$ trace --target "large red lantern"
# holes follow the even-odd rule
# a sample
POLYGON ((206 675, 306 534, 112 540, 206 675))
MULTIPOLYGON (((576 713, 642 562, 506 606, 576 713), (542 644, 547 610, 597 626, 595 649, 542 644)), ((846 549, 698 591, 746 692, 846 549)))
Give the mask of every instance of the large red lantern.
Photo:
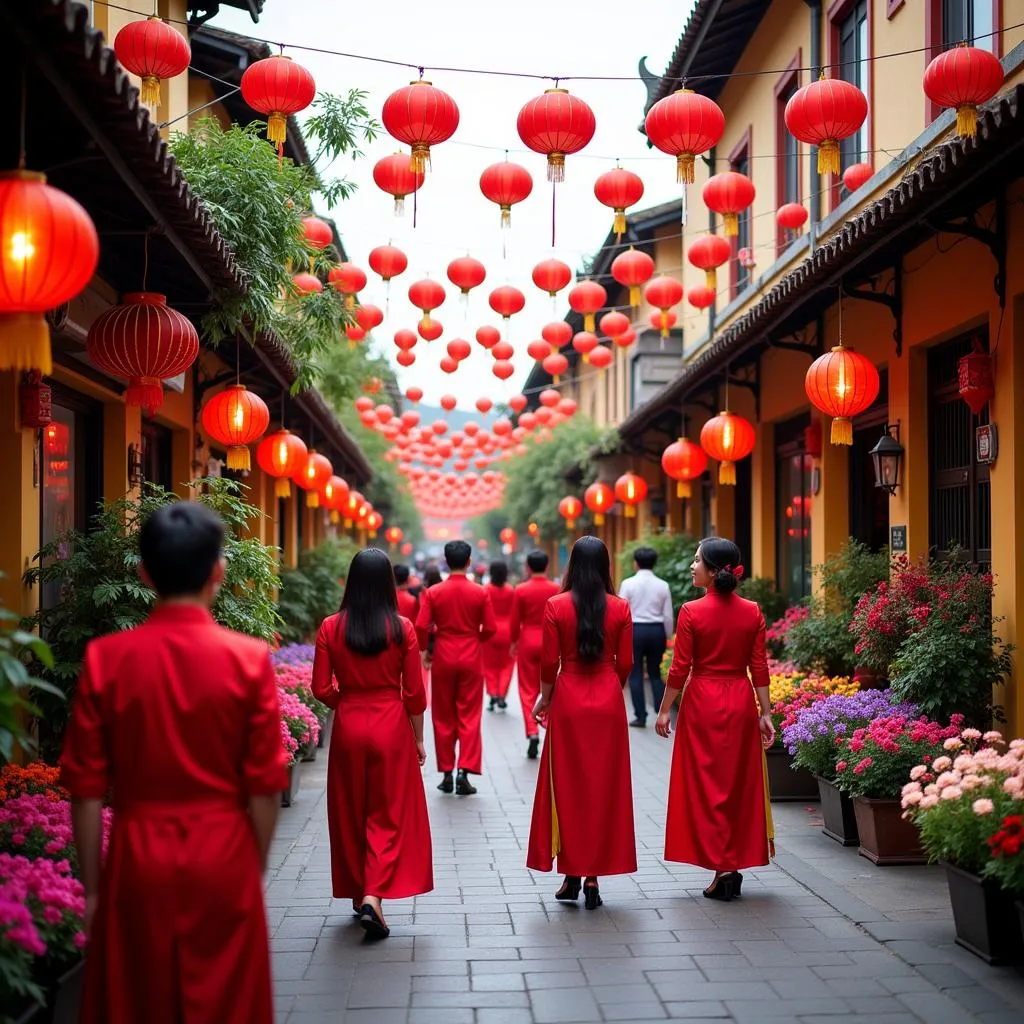
POLYGON ((843 80, 822 78, 798 89, 785 105, 784 117, 787 129, 798 140, 818 147, 817 169, 819 173, 839 174, 840 158, 839 142, 855 134, 863 125, 868 113, 867 99, 857 86, 843 80))
POLYGON ((554 297, 572 281, 572 269, 561 260, 550 258, 536 264, 532 272, 532 279, 535 285, 542 290, 547 292, 549 296, 554 297))
POLYGON ((724 217, 724 234, 729 237, 738 235, 738 215, 752 205, 756 195, 754 184, 747 175, 731 170, 716 174, 709 178, 702 188, 702 196, 706 207, 724 217))
POLYGON ((417 325, 417 329, 420 336, 426 341, 431 342, 440 338, 443 333, 443 326, 440 321, 435 318, 424 317, 417 325))
POLYGON ((614 486, 615 495, 624 506, 624 515, 629 518, 636 517, 636 507, 646 498, 648 491, 648 486, 645 480, 637 474, 632 472, 627 472, 617 479, 614 486))
POLYGON ((853 445, 853 428, 852 419, 870 407, 877 397, 880 386, 879 374, 873 363, 864 355, 840 344, 816 359, 808 369, 805 379, 805 391, 810 402, 818 410, 832 417, 831 443, 837 445, 853 445))
POLYGON ((690 498, 692 494, 691 482, 701 476, 707 467, 707 455, 701 448, 684 437, 680 438, 666 447, 662 454, 661 461, 662 467, 666 475, 677 482, 676 490, 678 498, 690 498))
POLYGON ((480 261, 467 255, 452 260, 447 267, 447 275, 452 284, 459 288, 462 295, 468 295, 471 289, 480 285, 486 279, 486 269, 480 261))
POLYGON ((677 159, 677 182, 693 183, 695 157, 708 151, 718 143, 724 131, 725 119, 721 108, 712 100, 700 94, 684 89, 663 98, 652 106, 645 119, 645 131, 653 146, 677 159))
POLYGON ((632 248, 616 256, 611 265, 611 273, 616 282, 629 289, 629 304, 635 308, 639 306, 641 297, 641 287, 654 275, 655 265, 653 258, 644 252, 632 248))
POLYGON ((848 191, 852 193, 857 191, 874 175, 874 170, 871 164, 862 162, 853 164, 846 168, 842 175, 844 185, 848 191))
POLYGON ((424 315, 421 324, 430 325, 430 313, 444 302, 446 296, 444 288, 437 282, 430 279, 423 279, 412 284, 408 291, 408 297, 411 304, 422 311, 424 315))
POLYGON ((778 226, 788 232, 798 232, 808 220, 808 210, 800 203, 793 202, 785 204, 778 209, 776 216, 778 226))
POLYGON ((399 152, 382 158, 375 164, 372 172, 374 181, 380 189, 394 197, 394 211, 397 216, 404 215, 404 201, 407 196, 417 191, 423 185, 424 175, 422 170, 415 172, 411 169, 409 158, 403 153, 399 152))
POLYGON ((279 498, 288 498, 290 494, 290 481, 305 465, 308 454, 306 445, 299 437, 283 428, 264 438, 256 448, 257 463, 264 472, 275 479, 275 495, 279 498))
POLYGON ((977 128, 977 108, 997 94, 1004 81, 1004 72, 1000 61, 992 53, 977 47, 963 45, 955 47, 935 57, 926 68, 923 81, 923 90, 930 100, 938 106, 955 108, 957 112, 957 135, 974 138, 977 128))
POLYGON ((397 90, 388 97, 382 109, 382 123, 390 135, 411 147, 410 171, 421 175, 430 164, 430 147, 445 141, 453 135, 459 124, 459 110, 451 96, 424 80, 419 80, 397 90))
POLYGON ((241 384, 230 385, 210 399, 203 408, 202 415, 203 428, 209 437, 227 446, 227 469, 249 471, 251 463, 248 445, 264 434, 268 427, 270 418, 269 411, 264 401, 241 384))
POLYGON ((355 304, 355 296, 366 287, 367 279, 365 272, 357 266, 348 262, 344 262, 331 268, 328 274, 328 282, 340 293, 345 296, 345 307, 351 309, 355 304))
POLYGON ((286 138, 287 130, 287 117, 306 109, 313 101, 316 91, 315 81, 309 71, 282 54, 262 59, 250 64, 243 74, 240 83, 242 97, 249 106, 268 117, 267 139, 281 148, 286 138))
POLYGON ((709 288, 717 290, 717 268, 725 264, 731 256, 731 245, 725 239, 713 234, 709 234, 696 239, 687 251, 687 258, 694 267, 705 271, 706 279, 706 284, 709 288))
POLYGON ((385 245, 374 248, 369 254, 368 261, 370 268, 386 282, 404 272, 408 264, 408 259, 403 251, 393 245, 385 245))
POLYGON ((310 508, 316 508, 320 506, 319 496, 320 492, 333 474, 333 468, 331 462, 324 456, 310 448, 307 454, 306 458, 293 478, 294 482, 307 492, 306 504, 310 508))
POLYGON ((581 515, 583 508, 582 504, 578 498, 570 495, 562 498, 559 503, 558 508, 559 514, 565 519, 567 529, 572 531, 575 527, 575 521, 581 515))
POLYGON ((979 341, 975 339, 972 345, 972 352, 960 358, 958 362, 958 392, 976 417, 980 414, 995 393, 993 363, 991 355, 984 351, 979 341))
POLYGON ((594 523, 599 526, 604 524, 606 511, 614 504, 615 498, 613 490, 606 482, 595 482, 584 491, 584 502, 586 506, 594 515, 594 523))
POLYGON ((199 337, 190 320, 166 304, 166 296, 152 292, 127 293, 122 304, 108 309, 93 322, 87 336, 87 352, 91 362, 106 373, 127 380, 126 405, 143 407, 151 415, 164 404, 162 381, 185 372, 199 355, 199 337))
POLYGON ((585 102, 562 88, 552 88, 525 104, 517 117, 517 130, 524 144, 533 151, 547 155, 547 180, 554 182, 563 182, 565 157, 580 151, 592 140, 596 127, 595 114, 585 102))
POLYGON ((594 193, 599 202, 614 210, 613 231, 618 238, 626 231, 626 209, 640 201, 644 193, 644 185, 639 176, 630 171, 617 167, 599 176, 594 185, 594 193))
POLYGON ((333 242, 333 232, 328 224, 315 216, 307 216, 302 219, 302 227, 303 239, 308 247, 320 252, 333 242))
POLYGON ((662 337, 667 337, 671 326, 670 319, 670 308, 681 302, 684 296, 683 286, 675 279, 664 275, 660 275, 648 283, 644 291, 644 297, 647 303, 660 311, 658 322, 659 329, 662 337))
POLYGON ((580 282, 571 289, 568 295, 568 301, 571 308, 584 317, 584 330, 593 332, 596 325, 595 321, 596 313, 607 303, 607 293, 603 286, 594 281, 585 280, 580 282))
POLYGON ((752 452, 756 442, 756 432, 754 426, 744 418, 726 410, 705 422, 700 435, 700 444, 706 454, 719 462, 718 484, 732 486, 736 484, 736 474, 735 463, 752 452))
POLYGON ((18 170, 0 173, 0 370, 39 370, 48 375, 52 369, 49 332, 44 313, 68 301, 84 289, 95 272, 100 248, 95 227, 85 210, 66 193, 47 185, 44 174, 18 170))
POLYGON ((187 70, 191 59, 190 48, 186 37, 156 16, 147 19, 130 22, 119 30, 114 40, 114 49, 117 59, 127 70, 141 79, 140 99, 143 104, 155 110, 160 106, 160 81, 176 77, 187 70))
POLYGON ((469 342, 460 338, 455 338, 448 342, 446 348, 448 355, 457 362, 461 362, 470 356, 471 349, 469 342))
POLYGON ((484 170, 480 177, 480 189, 486 198, 500 207, 501 213, 501 227, 509 227, 511 219, 511 207, 524 200, 531 194, 533 186, 532 177, 527 169, 518 164, 506 160, 491 165, 484 170))
POLYGON ((525 305, 525 296, 517 287, 505 285, 492 290, 489 296, 489 306, 504 319, 509 320, 511 316, 521 312, 525 305))

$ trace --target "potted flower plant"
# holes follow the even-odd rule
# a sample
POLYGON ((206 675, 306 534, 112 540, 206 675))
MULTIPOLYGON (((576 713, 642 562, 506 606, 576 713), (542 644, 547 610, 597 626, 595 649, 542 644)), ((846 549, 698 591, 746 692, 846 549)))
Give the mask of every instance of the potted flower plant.
MULTIPOLYGON (((992 857, 984 869, 985 877, 998 883, 1003 892, 1014 896, 1020 932, 1024 936, 1024 813, 1015 813, 1001 817, 998 830, 987 840, 992 857)), ((1022 787, 1018 786, 1016 790, 1019 804, 1022 787)))
POLYGON ((281 807, 291 807, 298 793, 301 776, 298 759, 299 745, 283 716, 280 724, 282 743, 287 759, 288 777, 288 785, 281 795, 281 807))

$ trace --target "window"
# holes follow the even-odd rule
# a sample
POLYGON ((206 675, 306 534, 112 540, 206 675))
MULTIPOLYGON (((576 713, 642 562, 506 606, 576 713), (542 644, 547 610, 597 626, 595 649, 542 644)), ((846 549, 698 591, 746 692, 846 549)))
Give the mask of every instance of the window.
POLYGON ((158 485, 168 491, 173 490, 176 483, 172 478, 172 433, 170 429, 146 420, 142 426, 142 434, 144 445, 143 455, 144 477, 147 482, 158 485))
POLYGON ((777 584, 779 592, 794 604, 809 595, 811 587, 811 513, 812 497, 811 478, 813 459, 805 453, 804 432, 809 423, 809 416, 805 414, 776 426, 776 526, 777 584))
POLYGON ((881 550, 889 546, 889 511, 890 499, 888 493, 875 485, 874 471, 870 452, 881 436, 888 419, 888 400, 887 371, 883 368, 880 372, 880 391, 875 403, 854 421, 854 439, 849 455, 849 485, 850 535, 874 551, 881 550))
MULTIPOLYGON (((734 254, 743 249, 751 247, 751 210, 749 207, 738 215, 738 233, 734 241, 734 254)), ((732 272, 732 297, 742 293, 751 281, 751 270, 743 265, 735 256, 731 262, 732 272)), ((749 149, 749 134, 742 147, 730 159, 731 170, 750 176, 749 149)))
MULTIPOLYGON (((788 203, 797 203, 801 202, 800 151, 798 140, 787 131, 784 117, 786 105, 800 86, 799 71, 801 56, 799 52, 788 70, 782 75, 775 88, 776 110, 776 209, 788 203)), ((780 252, 787 246, 787 232, 779 226, 777 230, 777 250, 780 252)))
MULTIPOLYGON (((868 12, 868 0, 857 0, 838 24, 838 77, 856 86, 867 96, 870 107, 869 63, 870 47, 868 12)), ((842 170, 855 163, 870 161, 868 130, 870 121, 870 113, 858 133, 841 141, 840 148, 842 170)))
POLYGON ((964 41, 994 53, 996 52, 996 41, 994 19, 995 0, 942 0, 942 38, 945 49, 964 41))

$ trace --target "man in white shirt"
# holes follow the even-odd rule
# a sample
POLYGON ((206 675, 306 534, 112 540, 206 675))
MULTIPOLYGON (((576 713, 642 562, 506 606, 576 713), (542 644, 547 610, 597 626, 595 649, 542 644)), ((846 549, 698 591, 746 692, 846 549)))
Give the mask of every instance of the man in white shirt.
POLYGON ((644 670, 645 662, 651 686, 654 711, 656 715, 665 690, 661 674, 661 662, 674 627, 673 604, 668 584, 652 572, 657 560, 657 551, 648 547, 639 547, 634 554, 636 574, 623 581, 619 594, 630 606, 633 622, 634 663, 629 679, 635 717, 630 726, 638 728, 645 728, 647 715, 644 687, 644 670))

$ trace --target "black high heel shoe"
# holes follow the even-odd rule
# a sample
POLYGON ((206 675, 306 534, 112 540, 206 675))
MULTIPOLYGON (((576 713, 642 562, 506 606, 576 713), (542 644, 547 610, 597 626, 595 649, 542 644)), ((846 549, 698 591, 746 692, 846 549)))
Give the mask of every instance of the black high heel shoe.
POLYGON ((374 941, 385 939, 390 935, 390 928, 386 926, 382 918, 370 904, 366 903, 361 908, 359 923, 364 930, 368 939, 374 941))
POLYGON ((597 882, 592 883, 588 883, 584 886, 585 908, 590 910, 596 909, 604 904, 600 894, 599 887, 597 882))
POLYGON ((579 896, 582 883, 582 878, 579 876, 574 876, 566 875, 562 885, 555 895, 556 900, 567 902, 576 902, 579 896))
POLYGON ((743 880, 743 876, 740 872, 736 871, 731 873, 734 884, 734 897, 741 897, 741 889, 743 880))
POLYGON ((732 874, 723 874, 716 879, 711 886, 703 890, 703 896, 709 899, 718 900, 727 902, 732 900, 736 894, 735 880, 732 874))

